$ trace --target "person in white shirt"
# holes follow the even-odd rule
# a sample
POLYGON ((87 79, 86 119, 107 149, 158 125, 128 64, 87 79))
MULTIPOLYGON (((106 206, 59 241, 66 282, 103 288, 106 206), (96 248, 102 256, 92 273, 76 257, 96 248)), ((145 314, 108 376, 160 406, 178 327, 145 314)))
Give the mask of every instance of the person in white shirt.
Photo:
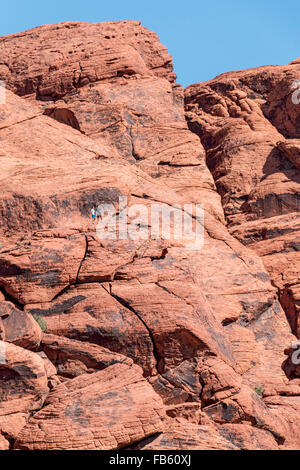
POLYGON ((91 214, 93 222, 94 224, 96 221, 96 212, 94 206, 91 210, 91 214))

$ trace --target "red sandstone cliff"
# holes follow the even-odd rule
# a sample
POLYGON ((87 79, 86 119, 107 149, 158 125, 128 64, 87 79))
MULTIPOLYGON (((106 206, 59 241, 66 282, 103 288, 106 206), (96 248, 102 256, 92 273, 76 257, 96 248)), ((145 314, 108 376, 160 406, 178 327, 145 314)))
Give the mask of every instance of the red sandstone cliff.
POLYGON ((94 24, 72 22, 36 28, 26 32, 0 38, 0 79, 7 83, 6 103, 0 106, 1 175, 0 230, 0 345, 5 354, 0 367, 0 449, 127 449, 299 449, 300 372, 290 359, 292 342, 299 336, 299 202, 300 108, 292 102, 292 84, 300 78, 300 62, 225 74, 212 81, 189 86, 185 92, 177 83, 170 56, 155 34, 133 21, 94 24), (204 205, 204 246, 199 252, 191 251, 185 244, 163 239, 131 240, 124 239, 99 243, 88 212, 93 204, 112 203, 118 208, 119 196, 127 196, 128 206, 157 204, 174 205, 197 203, 204 205))

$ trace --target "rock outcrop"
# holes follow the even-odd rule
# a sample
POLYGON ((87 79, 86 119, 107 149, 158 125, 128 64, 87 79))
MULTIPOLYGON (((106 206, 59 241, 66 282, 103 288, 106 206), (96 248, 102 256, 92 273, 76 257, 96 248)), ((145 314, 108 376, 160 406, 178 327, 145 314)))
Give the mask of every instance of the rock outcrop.
POLYGON ((299 194, 299 157, 300 153, 299 128, 299 90, 300 64, 296 61, 286 66, 272 66, 224 74, 209 82, 189 86, 185 92, 186 114, 190 129, 200 136, 206 151, 208 166, 214 178, 221 197, 228 228, 231 234, 245 245, 253 249, 261 258, 274 286, 281 304, 284 309, 293 333, 299 337, 299 259, 298 250, 299 194))
POLYGON ((153 434, 161 432, 164 428, 163 424, 164 410, 163 404, 152 388, 142 376, 139 366, 122 364, 115 364, 102 371, 83 375, 56 387, 49 395, 44 407, 31 418, 18 436, 14 448, 21 449, 38 449, 42 450, 65 449, 83 449, 96 450, 118 449, 153 434))
POLYGON ((297 196, 300 147, 296 112, 283 88, 300 77, 300 64, 225 74, 214 81, 189 87, 184 93, 173 72, 172 59, 156 35, 134 21, 93 24, 69 22, 40 28, 0 38, 0 79, 7 84, 6 103, 0 106, 0 130, 2 171, 0 213, 0 449, 225 449, 297 449, 300 444, 300 432, 297 416, 300 404, 300 378, 291 361, 291 346, 299 331, 297 256, 297 196), (204 244, 196 251, 185 238, 149 235, 154 223, 147 215, 137 216, 142 204, 147 211, 159 204, 168 212, 188 204, 195 224, 203 234, 204 244), (124 212, 125 199, 129 217, 124 229, 130 235, 100 239, 89 212, 100 203, 113 206, 119 219, 124 212), (191 204, 203 204, 203 222, 192 213, 191 204), (146 237, 130 236, 143 231, 146 237))

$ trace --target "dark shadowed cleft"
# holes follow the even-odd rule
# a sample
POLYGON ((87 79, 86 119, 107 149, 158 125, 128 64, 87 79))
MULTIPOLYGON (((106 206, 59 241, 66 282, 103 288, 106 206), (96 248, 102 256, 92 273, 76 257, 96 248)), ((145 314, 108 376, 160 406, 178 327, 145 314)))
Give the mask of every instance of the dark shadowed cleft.
POLYGON ((31 272, 31 270, 27 268, 21 268, 18 266, 14 264, 12 264, 7 261, 4 261, 0 262, 0 277, 10 277, 20 275, 29 275, 31 272))
POLYGON ((92 206, 97 206, 104 203, 110 204, 119 202, 119 197, 123 195, 118 188, 114 187, 106 187, 108 188, 103 188, 92 191, 88 193, 83 193, 80 198, 78 203, 80 211, 82 215, 86 215, 86 214, 92 206))
POLYGON ((38 308, 32 309, 28 312, 31 314, 35 314, 49 317, 50 316, 54 316, 60 314, 65 314, 69 312, 76 304, 86 299, 86 297, 81 295, 79 295, 71 298, 62 302, 62 303, 57 304, 52 307, 48 309, 42 309, 38 308))

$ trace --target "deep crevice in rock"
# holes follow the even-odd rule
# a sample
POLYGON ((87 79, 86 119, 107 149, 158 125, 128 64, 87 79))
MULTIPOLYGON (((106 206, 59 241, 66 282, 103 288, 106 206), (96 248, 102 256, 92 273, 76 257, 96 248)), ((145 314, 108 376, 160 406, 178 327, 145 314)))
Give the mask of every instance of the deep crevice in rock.
POLYGON ((83 133, 80 128, 79 122, 78 121, 74 113, 74 112, 67 108, 57 107, 46 108, 43 114, 50 117, 55 120, 59 122, 67 125, 83 133))
POLYGON ((153 355, 156 361, 156 368, 158 372, 158 373, 162 374, 164 370, 164 359, 159 353, 157 349, 155 340, 153 334, 151 330, 147 324, 141 316, 130 304, 130 303, 118 295, 112 292, 111 285, 109 286, 109 290, 102 286, 112 297, 124 307, 133 313, 143 324, 147 330, 152 343, 153 351, 153 355))
POLYGON ((8 293, 6 291, 4 287, 2 286, 0 286, 0 292, 4 295, 5 299, 5 301, 10 302, 19 310, 24 311, 24 304, 20 303, 18 300, 8 293))
POLYGON ((82 265, 86 258, 88 250, 88 240, 87 235, 83 235, 85 236, 85 244, 86 242, 85 248, 85 252, 83 257, 79 265, 77 273, 75 283, 75 287, 78 283, 78 280, 80 272, 82 265))

